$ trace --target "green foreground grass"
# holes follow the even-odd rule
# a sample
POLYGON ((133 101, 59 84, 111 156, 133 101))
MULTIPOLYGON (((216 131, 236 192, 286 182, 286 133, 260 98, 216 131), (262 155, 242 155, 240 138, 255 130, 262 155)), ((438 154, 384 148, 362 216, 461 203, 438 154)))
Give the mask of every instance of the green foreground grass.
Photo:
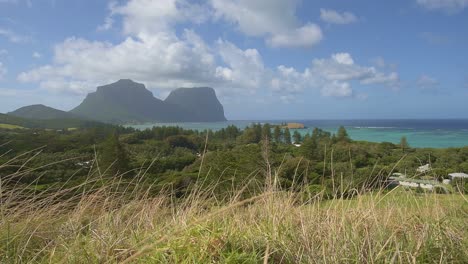
MULTIPOLYGON (((201 190, 195 188, 186 198, 176 198, 164 193, 154 196, 134 183, 124 184, 117 178, 101 187, 95 188, 76 187, 47 194, 34 192, 27 188, 0 188, 0 263, 7 263, 468 263, 468 201, 466 196, 459 194, 418 194, 397 188, 389 192, 374 192, 348 199, 322 200, 320 194, 314 195, 304 192, 288 192, 269 187, 263 193, 244 200, 240 198, 247 190, 234 191, 228 200, 220 201, 215 199, 210 188, 201 190)), ((100 179, 87 181, 86 186, 93 186, 100 179)))
POLYGON ((0 129, 24 129, 24 127, 16 125, 6 124, 0 123, 0 129))

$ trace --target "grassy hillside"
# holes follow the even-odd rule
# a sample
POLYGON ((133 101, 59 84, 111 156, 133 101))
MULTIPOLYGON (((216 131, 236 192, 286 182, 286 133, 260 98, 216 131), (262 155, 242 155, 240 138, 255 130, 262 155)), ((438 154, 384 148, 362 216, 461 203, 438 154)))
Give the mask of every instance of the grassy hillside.
POLYGON ((28 128, 53 129, 78 128, 84 127, 103 126, 104 124, 97 122, 71 118, 48 119, 46 120, 31 119, 25 118, 4 114, 0 114, 0 124, 2 124, 6 127, 8 124, 9 128, 19 127, 28 128))
POLYGON ((15 125, 8 124, 4 124, 0 123, 0 129, 24 129, 24 127, 15 125))
POLYGON ((439 181, 450 171, 466 171, 468 147, 437 150, 425 149, 404 149, 389 143, 354 142, 346 138, 339 140, 319 130, 305 140, 301 148, 279 141, 257 140, 255 133, 259 125, 241 131, 234 127, 206 134, 174 127, 159 127, 143 131, 99 127, 69 131, 27 129, 0 133, 0 263, 344 263, 468 263, 468 197, 458 192, 468 193, 467 182, 453 182, 453 194, 439 194, 421 189, 385 189, 388 176, 395 171, 408 172, 407 177, 427 181, 427 177, 439 181), (432 163, 433 171, 423 175, 412 174, 425 158, 432 163))
POLYGON ((279 190, 272 187, 256 196, 243 201, 239 198, 246 189, 232 192, 230 201, 221 202, 210 195, 210 189, 195 190, 183 199, 177 199, 164 193, 154 196, 148 196, 148 192, 133 183, 124 186, 119 178, 102 185, 97 178, 90 180, 79 188, 65 189, 50 195, 35 195, 24 189, 0 189, 3 201, 0 210, 0 260, 5 263, 25 262, 48 263, 319 263, 468 263, 468 231, 466 224, 468 213, 468 198, 459 194, 447 195, 427 194, 421 195, 396 189, 390 193, 380 192, 357 196, 351 200, 338 199, 322 201, 319 195, 311 196, 306 192, 293 193, 279 190))

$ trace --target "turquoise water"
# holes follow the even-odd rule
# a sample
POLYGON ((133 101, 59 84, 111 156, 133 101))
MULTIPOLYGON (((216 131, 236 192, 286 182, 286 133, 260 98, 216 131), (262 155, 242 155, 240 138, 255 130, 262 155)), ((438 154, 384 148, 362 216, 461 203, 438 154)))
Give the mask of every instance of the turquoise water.
POLYGON ((409 143, 412 147, 425 148, 423 147, 434 148, 461 147, 468 146, 468 120, 461 120, 450 119, 448 120, 300 120, 290 121, 286 120, 268 121, 234 121, 203 123, 158 123, 139 125, 132 125, 133 128, 142 129, 150 128, 154 126, 178 126, 183 128, 203 131, 207 129, 218 130, 226 127, 229 125, 234 125, 240 128, 244 128, 253 123, 264 123, 279 124, 283 122, 299 122, 305 124, 308 128, 297 130, 302 134, 311 133, 315 126, 335 134, 339 126, 343 125, 347 129, 348 133, 353 140, 358 140, 376 142, 386 142, 399 143, 402 136, 406 136, 409 143))

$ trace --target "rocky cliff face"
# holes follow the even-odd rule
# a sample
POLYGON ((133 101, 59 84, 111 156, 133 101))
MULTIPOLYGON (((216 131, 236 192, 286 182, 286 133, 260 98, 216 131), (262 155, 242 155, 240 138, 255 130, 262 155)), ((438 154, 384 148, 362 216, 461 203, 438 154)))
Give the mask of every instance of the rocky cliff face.
POLYGON ((165 102, 178 106, 187 111, 191 113, 191 118, 195 121, 204 122, 208 122, 225 121, 224 110, 222 105, 219 101, 217 97, 214 89, 209 87, 199 87, 195 88, 180 88, 173 91, 170 94, 165 100, 165 102))
POLYGON ((213 89, 211 88, 184 88, 173 91, 165 101, 155 98, 151 92, 145 88, 143 84, 137 83, 130 80, 120 80, 115 83, 98 87, 96 92, 90 93, 80 105, 70 112, 85 118, 104 122, 119 123, 162 122, 204 122, 223 121, 225 120, 223 108, 219 102, 213 89))

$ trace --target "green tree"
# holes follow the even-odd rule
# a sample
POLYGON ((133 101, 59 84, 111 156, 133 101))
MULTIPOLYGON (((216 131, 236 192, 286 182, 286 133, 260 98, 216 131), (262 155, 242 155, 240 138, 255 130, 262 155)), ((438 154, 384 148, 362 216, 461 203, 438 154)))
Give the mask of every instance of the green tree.
POLYGON ((258 135, 258 132, 254 125, 253 127, 247 127, 243 132, 238 138, 238 141, 242 144, 246 144, 257 143, 260 141, 261 135, 262 134, 258 135))
POLYGON ((261 141, 262 139, 262 125, 259 123, 255 124, 254 123, 253 127, 255 134, 255 142, 257 143, 261 141))
POLYGON ((267 123, 263 125, 262 132, 262 139, 266 139, 271 140, 272 135, 271 134, 271 127, 269 123, 267 123))
POLYGON ((172 136, 168 136, 170 137, 166 138, 166 142, 173 148, 180 147, 189 149, 193 150, 197 150, 197 146, 193 140, 190 137, 182 135, 176 135, 172 136))
POLYGON ((122 144, 120 143, 118 134, 114 130, 110 135, 105 141, 102 145, 102 149, 99 164, 102 170, 106 170, 110 174, 115 174, 127 172, 129 169, 129 158, 127 152, 122 144))
POLYGON ((293 135, 293 139, 295 143, 300 143, 302 140, 302 136, 297 130, 295 131, 294 131, 293 135))
POLYGON ((240 134, 240 131, 236 126, 232 125, 231 125, 226 128, 226 134, 227 138, 232 140, 237 138, 240 134))
POLYGON ((409 143, 408 145, 407 139, 404 135, 402 138, 401 136, 400 142, 400 146, 403 151, 404 151, 410 148, 409 143))
POLYGON ((286 128, 284 132, 284 142, 287 144, 291 144, 291 136, 289 128, 286 128))
POLYGON ((278 143, 280 143, 282 138, 282 132, 280 127, 279 126, 275 126, 273 134, 274 141, 278 143))
POLYGON ((337 141, 347 142, 351 141, 350 140, 349 136, 346 130, 343 126, 340 126, 337 133, 336 137, 337 141))

